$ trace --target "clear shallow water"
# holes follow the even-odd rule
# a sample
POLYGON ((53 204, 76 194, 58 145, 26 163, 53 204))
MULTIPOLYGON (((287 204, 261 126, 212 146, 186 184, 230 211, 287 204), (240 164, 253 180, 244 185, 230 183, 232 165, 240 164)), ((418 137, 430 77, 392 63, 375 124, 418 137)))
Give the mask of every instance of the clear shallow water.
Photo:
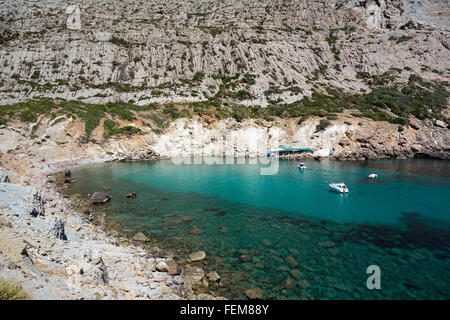
POLYGON ((69 194, 80 193, 85 196, 90 193, 103 190, 104 186, 112 187, 110 203, 93 209, 107 212, 109 222, 120 222, 125 232, 133 233, 139 230, 147 234, 161 247, 174 250, 178 259, 185 258, 190 251, 206 250, 209 264, 202 266, 207 270, 215 270, 222 276, 224 287, 211 286, 210 290, 232 298, 243 298, 243 289, 253 286, 263 288, 265 298, 278 299, 366 299, 375 298, 398 299, 448 299, 450 295, 450 183, 449 162, 428 160, 376 161, 355 163, 326 161, 308 161, 306 170, 300 171, 294 161, 281 160, 277 175, 260 175, 260 164, 177 165, 168 161, 102 164, 73 170, 74 184, 70 185, 69 194), (382 269, 382 290, 367 290, 366 285, 366 268, 374 263, 382 269), (347 183, 350 194, 342 195, 328 191, 327 184, 333 181, 347 183), (126 199, 124 194, 132 191, 138 194, 137 199, 126 199), (373 181, 366 178, 373 171, 380 177, 373 181), (285 285, 286 277, 295 281, 292 287, 285 285), (245 262, 240 261, 242 254, 248 256, 245 262))

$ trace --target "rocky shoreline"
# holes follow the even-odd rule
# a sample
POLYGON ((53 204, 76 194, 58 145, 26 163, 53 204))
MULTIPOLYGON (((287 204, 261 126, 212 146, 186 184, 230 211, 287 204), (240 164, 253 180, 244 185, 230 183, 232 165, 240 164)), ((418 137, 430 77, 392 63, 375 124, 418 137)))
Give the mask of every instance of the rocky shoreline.
MULTIPOLYGON (((131 239, 120 239, 104 227, 98 220, 76 211, 71 200, 57 192, 53 174, 66 168, 85 164, 85 161, 59 163, 52 168, 45 162, 33 166, 36 161, 25 161, 6 155, 1 155, 1 165, 7 169, 0 169, 0 281, 12 281, 21 285, 34 299, 222 299, 197 289, 207 287, 208 281, 218 281, 219 275, 206 275, 202 268, 186 264, 181 268, 173 260, 173 253, 159 248, 147 248, 143 244, 141 235, 137 234, 131 239)), ((199 262, 207 256, 204 252, 193 254, 192 262, 199 262)))

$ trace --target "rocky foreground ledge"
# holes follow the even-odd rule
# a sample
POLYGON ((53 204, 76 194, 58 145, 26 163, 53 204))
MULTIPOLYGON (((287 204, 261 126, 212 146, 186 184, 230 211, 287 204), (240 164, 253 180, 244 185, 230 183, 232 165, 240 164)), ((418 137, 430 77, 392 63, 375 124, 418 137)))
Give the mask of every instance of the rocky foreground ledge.
POLYGON ((162 250, 155 249, 149 250, 137 244, 119 245, 119 241, 108 234, 105 229, 92 223, 88 217, 72 210, 70 200, 62 197, 53 187, 52 175, 40 174, 42 168, 23 161, 7 158, 3 155, 1 163, 16 170, 5 170, 0 167, 0 281, 12 281, 21 285, 33 299, 215 299, 207 293, 196 294, 195 290, 198 283, 208 281, 203 269, 186 265, 182 270, 174 264, 170 254, 161 255, 162 250), (26 171, 26 178, 22 175, 26 171))

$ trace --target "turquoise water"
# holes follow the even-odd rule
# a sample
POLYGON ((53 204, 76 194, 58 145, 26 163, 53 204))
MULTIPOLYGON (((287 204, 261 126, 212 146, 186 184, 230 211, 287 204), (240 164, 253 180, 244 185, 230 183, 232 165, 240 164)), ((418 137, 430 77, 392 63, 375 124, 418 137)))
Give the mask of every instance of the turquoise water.
POLYGON ((160 247, 173 250, 177 259, 184 259, 191 251, 202 250, 207 251, 207 264, 199 263, 207 270, 215 270, 223 277, 220 285, 210 285, 210 291, 232 298, 244 298, 243 289, 253 286, 263 288, 265 299, 450 299, 450 170, 448 161, 418 160, 385 160, 362 162, 306 161, 307 170, 299 170, 294 161, 280 160, 278 172, 273 175, 260 175, 262 164, 232 158, 233 164, 175 164, 169 160, 143 162, 102 164, 72 170, 76 182, 70 186, 69 193, 81 193, 86 199, 89 193, 103 190, 104 185, 111 188, 112 201, 93 210, 108 212, 108 221, 121 223, 125 232, 143 231, 160 247), (369 290, 366 286, 366 267, 375 264, 380 266, 382 274, 382 290, 369 290), (328 182, 345 182, 351 191, 344 195, 328 191, 328 182), (126 192, 137 192, 137 199, 124 198, 126 192), (366 178, 373 171, 380 177, 374 181, 366 178), (286 285, 286 278, 291 278, 290 284, 286 285))

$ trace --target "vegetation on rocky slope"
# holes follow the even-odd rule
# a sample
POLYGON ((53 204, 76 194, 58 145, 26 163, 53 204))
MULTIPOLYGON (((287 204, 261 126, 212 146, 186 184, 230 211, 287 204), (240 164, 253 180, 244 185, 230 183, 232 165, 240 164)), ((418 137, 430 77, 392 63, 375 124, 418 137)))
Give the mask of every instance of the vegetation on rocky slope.
POLYGON ((18 285, 6 282, 0 282, 0 300, 23 300, 30 299, 29 295, 18 285))
MULTIPOLYGON (((361 74, 360 77, 373 85, 373 91, 366 93, 346 93, 332 87, 320 88, 313 92, 312 96, 290 104, 278 103, 273 100, 268 107, 254 106, 247 106, 223 102, 216 97, 206 101, 186 103, 148 104, 142 106, 131 103, 88 104, 80 101, 69 101, 53 99, 46 99, 36 100, 0 107, 0 122, 5 123, 10 119, 18 119, 25 122, 36 122, 40 114, 47 114, 57 122, 69 117, 81 119, 85 124, 86 137, 90 137, 91 132, 100 124, 102 118, 112 118, 106 120, 103 125, 106 138, 119 134, 129 134, 140 133, 139 129, 130 126, 120 127, 114 119, 132 121, 136 119, 136 113, 147 111, 146 117, 154 121, 159 128, 164 128, 170 120, 197 115, 220 119, 233 118, 239 121, 248 118, 264 118, 271 121, 274 117, 287 118, 299 118, 299 123, 311 116, 327 117, 329 121, 334 119, 336 115, 346 109, 355 110, 354 116, 370 118, 377 121, 386 121, 401 125, 407 125, 410 114, 420 119, 437 119, 450 123, 449 119, 442 114, 442 110, 448 106, 448 83, 427 82, 418 76, 411 75, 406 85, 393 81, 394 77, 389 74, 383 74, 377 77, 361 74)), ((327 126, 324 121, 321 130, 327 126)))

